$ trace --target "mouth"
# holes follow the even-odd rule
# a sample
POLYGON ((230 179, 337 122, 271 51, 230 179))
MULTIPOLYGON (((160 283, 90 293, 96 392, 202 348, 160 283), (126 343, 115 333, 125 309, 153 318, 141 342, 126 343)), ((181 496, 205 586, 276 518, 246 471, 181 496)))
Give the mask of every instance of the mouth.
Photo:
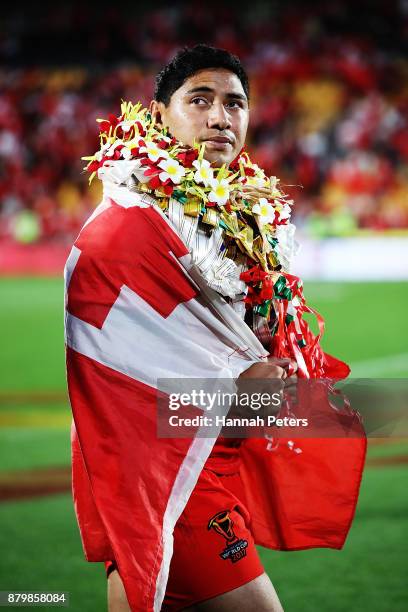
POLYGON ((215 150, 226 150, 233 146, 232 140, 228 137, 214 136, 214 137, 207 139, 203 140, 206 144, 206 145, 215 150))

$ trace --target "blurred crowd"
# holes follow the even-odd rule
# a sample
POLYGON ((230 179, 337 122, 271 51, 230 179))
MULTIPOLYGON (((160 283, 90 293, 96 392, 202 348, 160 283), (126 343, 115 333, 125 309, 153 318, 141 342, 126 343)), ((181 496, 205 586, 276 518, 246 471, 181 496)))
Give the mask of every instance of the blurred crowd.
POLYGON ((217 8, 212 2, 156 4, 154 10, 139 11, 102 5, 98 13, 75 2, 58 8, 51 4, 43 17, 10 12, 7 26, 0 39, 0 170, 0 236, 1 240, 72 242, 85 218, 101 199, 101 188, 96 179, 89 188, 81 157, 92 154, 98 147, 96 118, 119 113, 121 99, 148 103, 152 96, 154 75, 181 45, 205 42, 226 48, 239 55, 251 78, 250 126, 247 149, 258 164, 280 178, 282 187, 295 198, 294 221, 314 236, 345 235, 360 230, 372 231, 408 229, 408 62, 403 42, 408 33, 408 0, 354 4, 337 0, 331 3, 253 3, 250 14, 245 4, 241 10, 228 3, 217 8))

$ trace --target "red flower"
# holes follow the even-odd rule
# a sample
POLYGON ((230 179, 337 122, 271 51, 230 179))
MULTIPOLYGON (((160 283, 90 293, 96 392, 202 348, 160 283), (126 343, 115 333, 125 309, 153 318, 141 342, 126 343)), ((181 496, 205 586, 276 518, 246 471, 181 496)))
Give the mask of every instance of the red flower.
MULTIPOLYGON (((159 174, 159 170, 152 164, 148 164, 148 167, 144 172, 144 176, 152 176, 158 174, 159 174)), ((147 164, 143 164, 142 162, 142 165, 147 165, 147 164)))
POLYGON ((118 160, 121 158, 121 150, 125 147, 122 145, 118 145, 115 149, 114 153, 111 159, 118 160))
POLYGON ((87 171, 91 173, 92 173, 98 170, 101 162, 95 160, 91 162, 90 163, 87 167, 87 171))
POLYGON ((152 189, 156 189, 161 186, 161 182, 157 173, 156 175, 151 177, 148 183, 149 187, 152 189))
POLYGON ((131 140, 135 135, 135 128, 133 125, 126 131, 125 132, 121 126, 117 129, 116 134, 117 138, 122 138, 125 140, 131 140))
POLYGON ((138 131, 139 135, 143 137, 144 136, 146 135, 146 131, 144 129, 142 125, 138 120, 135 125, 138 131))
MULTIPOLYGON (((152 169, 155 173, 160 171, 157 165, 161 158, 159 158, 156 163, 152 161, 147 157, 143 157, 140 161, 141 166, 147 166, 151 171, 152 169)), ((147 171, 145 173, 147 176, 147 171)), ((148 173, 151 174, 151 172, 148 173)))
POLYGON ((172 181, 168 181, 169 184, 167 184, 163 185, 163 189, 165 193, 167 196, 171 196, 174 190, 174 185, 170 182, 172 181))
POLYGON ((237 171, 239 168, 239 163, 240 159, 239 159, 243 153, 245 149, 245 146, 243 146, 239 153, 237 155, 232 161, 229 165, 230 169, 237 171))
POLYGON ((246 176, 251 176, 251 177, 255 176, 255 170, 253 168, 246 166, 244 166, 244 171, 246 176))
POLYGON ((100 131, 104 133, 108 134, 110 130, 110 128, 114 129, 118 124, 121 119, 116 117, 112 114, 109 114, 107 120, 101 122, 100 125, 100 131))
POLYGON ((104 121, 103 121, 99 124, 100 126, 100 132, 108 134, 110 130, 111 126, 110 122, 106 120, 104 121))
POLYGON ((182 163, 184 167, 191 168, 193 163, 198 157, 198 151, 194 149, 191 148, 184 151, 179 152, 176 157, 182 163))
MULTIPOLYGON (((162 188, 164 190, 165 194, 169 196, 173 193, 174 187, 172 184, 170 179, 167 179, 164 183, 160 179, 159 172, 156 170, 156 174, 152 175, 148 183, 149 187, 152 189, 162 188)), ((144 175, 147 175, 146 171, 144 175)), ((150 170, 153 171, 153 169, 150 170)))

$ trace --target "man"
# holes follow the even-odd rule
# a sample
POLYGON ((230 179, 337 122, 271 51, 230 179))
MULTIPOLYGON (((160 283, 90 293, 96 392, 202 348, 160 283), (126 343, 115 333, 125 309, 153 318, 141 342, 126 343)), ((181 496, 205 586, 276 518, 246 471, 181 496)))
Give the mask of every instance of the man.
MULTIPOLYGON (((119 388, 127 388, 142 406, 151 390, 141 386, 132 387, 134 380, 150 381, 147 361, 133 374, 122 351, 129 351, 130 364, 163 333, 156 317, 145 321, 140 329, 150 328, 142 349, 125 343, 114 363, 110 358, 112 331, 101 342, 99 330, 104 331, 111 320, 115 334, 121 335, 130 315, 119 314, 140 305, 139 295, 160 311, 169 323, 176 304, 162 306, 176 286, 179 304, 190 305, 200 297, 161 254, 153 267, 151 261, 159 251, 169 249, 181 262, 186 253, 173 234, 167 237, 167 227, 143 208, 133 212, 135 220, 121 221, 124 211, 105 203, 80 234, 67 265, 67 309, 68 379, 74 415, 73 440, 74 498, 87 560, 105 560, 108 573, 108 599, 110 612, 141 610, 154 610, 190 610, 217 611, 250 610, 276 612, 282 608, 273 586, 261 564, 254 542, 272 547, 291 548, 323 545, 341 547, 355 506, 355 487, 351 495, 339 486, 339 495, 345 494, 345 513, 339 518, 338 537, 314 538, 313 529, 308 527, 300 538, 284 535, 278 519, 275 527, 263 497, 262 470, 257 476, 258 454, 266 455, 264 446, 245 444, 246 468, 240 466, 240 441, 232 440, 205 441, 182 494, 176 500, 177 510, 166 523, 169 501, 163 518, 155 512, 161 501, 155 499, 143 472, 130 465, 138 456, 124 433, 127 427, 143 446, 143 426, 147 432, 150 425, 143 422, 148 409, 129 415, 122 408, 123 397, 119 388), (154 556, 143 558, 144 550, 153 550, 153 539, 164 559, 152 578, 147 569, 154 566, 154 556), (109 268, 112 264, 123 275, 119 288, 109 295, 109 268), (174 530, 174 552, 157 530, 163 520, 164 539, 174 530), (120 258, 105 249, 106 240, 115 248, 120 240, 120 258), (98 297, 88 298, 96 283, 101 283, 98 297), (134 524, 145 520, 145 530, 138 533, 134 524), (146 271, 147 288, 140 285, 140 275, 146 271), (146 597, 141 600, 144 585, 136 586, 144 576, 146 597), (141 273, 136 280, 130 271, 132 266, 141 273), (122 229, 117 238, 114 229, 118 223, 122 229), (157 238, 158 243, 150 253, 149 246, 157 238), (250 512, 245 501, 247 493, 251 501, 250 512), (152 222, 155 226, 154 237, 148 228, 152 222), (250 492, 251 481, 259 497, 250 492), (158 532, 154 539, 146 529, 158 532), (142 515, 142 503, 148 516, 142 515)), ((228 166, 244 147, 249 118, 249 84, 239 60, 226 51, 200 45, 180 52, 157 76, 155 96, 149 108, 158 125, 166 127, 172 137, 189 146, 205 143, 204 157, 213 167, 228 166)), ((243 344, 237 340, 234 360, 220 361, 218 367, 203 361, 203 375, 227 377, 243 379, 286 380, 290 361, 270 358, 256 338, 247 336, 243 344)), ((170 462, 157 468, 149 448, 140 451, 152 480, 173 461, 175 470, 163 486, 173 497, 181 471, 192 448, 185 440, 172 440, 158 450, 170 462)), ((225 352, 227 331, 221 344, 212 346, 211 335, 193 338, 192 354, 199 360, 197 349, 206 350, 212 363, 225 352)), ((157 358, 169 361, 171 356, 182 356, 186 349, 181 338, 167 342, 165 336, 157 358)), ((194 358, 168 367, 175 377, 197 377, 194 358)), ((107 184, 104 194, 127 209, 134 204, 128 194, 121 199, 124 189, 107 184)), ((237 309, 243 305, 243 295, 238 299, 224 299, 237 309)), ((187 244, 187 239, 173 213, 171 221, 187 244)), ((246 327, 241 318, 240 334, 246 327)), ((350 453, 350 469, 355 467, 350 453)), ((213 295, 213 306, 219 299, 213 295)), ((133 332, 128 326, 125 335, 133 332)))
MULTIPOLYGON (((168 127, 172 135, 185 144, 192 146, 194 141, 206 143, 205 158, 217 167, 231 162, 238 154, 244 145, 249 119, 248 81, 239 63, 227 53, 215 52, 211 49, 198 48, 194 53, 182 53, 158 76, 155 97, 150 106, 151 111, 158 122, 168 127), (198 63, 190 69, 186 66, 188 59, 198 63)), ((234 588, 225 594, 225 581, 219 576, 218 587, 221 594, 203 603, 199 592, 195 593, 198 606, 184 609, 215 610, 265 610, 276 611, 281 609, 275 590, 266 573, 259 574, 259 557, 251 561, 247 553, 246 558, 227 568, 230 573, 236 572, 234 588), (254 565, 242 571, 240 565, 254 565)), ((109 598, 111 611, 130 609, 125 605, 125 593, 117 570, 109 574, 109 598)), ((255 378, 282 377, 285 371, 277 364, 252 365, 244 374, 255 378)), ((206 562, 200 560, 200 568, 194 567, 194 573, 200 572, 203 584, 209 581, 209 571, 217 562, 221 569, 223 564, 217 557, 208 555, 206 562)), ((179 574, 178 584, 188 583, 188 567, 173 565, 170 570, 179 574)), ((180 537, 180 544, 176 536, 175 545, 188 546, 188 540, 180 537)), ((213 533, 203 530, 203 523, 200 537, 206 535, 208 539, 213 539, 213 533)), ((175 529, 187 529, 181 518, 181 527, 175 529)), ((242 536, 249 538, 243 530, 242 536)))

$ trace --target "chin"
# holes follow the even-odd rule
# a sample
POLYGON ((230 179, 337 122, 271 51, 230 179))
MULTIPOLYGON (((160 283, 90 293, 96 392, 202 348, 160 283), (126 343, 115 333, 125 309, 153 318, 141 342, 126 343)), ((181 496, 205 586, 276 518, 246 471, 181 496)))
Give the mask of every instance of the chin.
POLYGON ((216 167, 219 167, 225 164, 229 165, 236 155, 233 155, 225 153, 214 151, 205 151, 204 158, 216 167))

